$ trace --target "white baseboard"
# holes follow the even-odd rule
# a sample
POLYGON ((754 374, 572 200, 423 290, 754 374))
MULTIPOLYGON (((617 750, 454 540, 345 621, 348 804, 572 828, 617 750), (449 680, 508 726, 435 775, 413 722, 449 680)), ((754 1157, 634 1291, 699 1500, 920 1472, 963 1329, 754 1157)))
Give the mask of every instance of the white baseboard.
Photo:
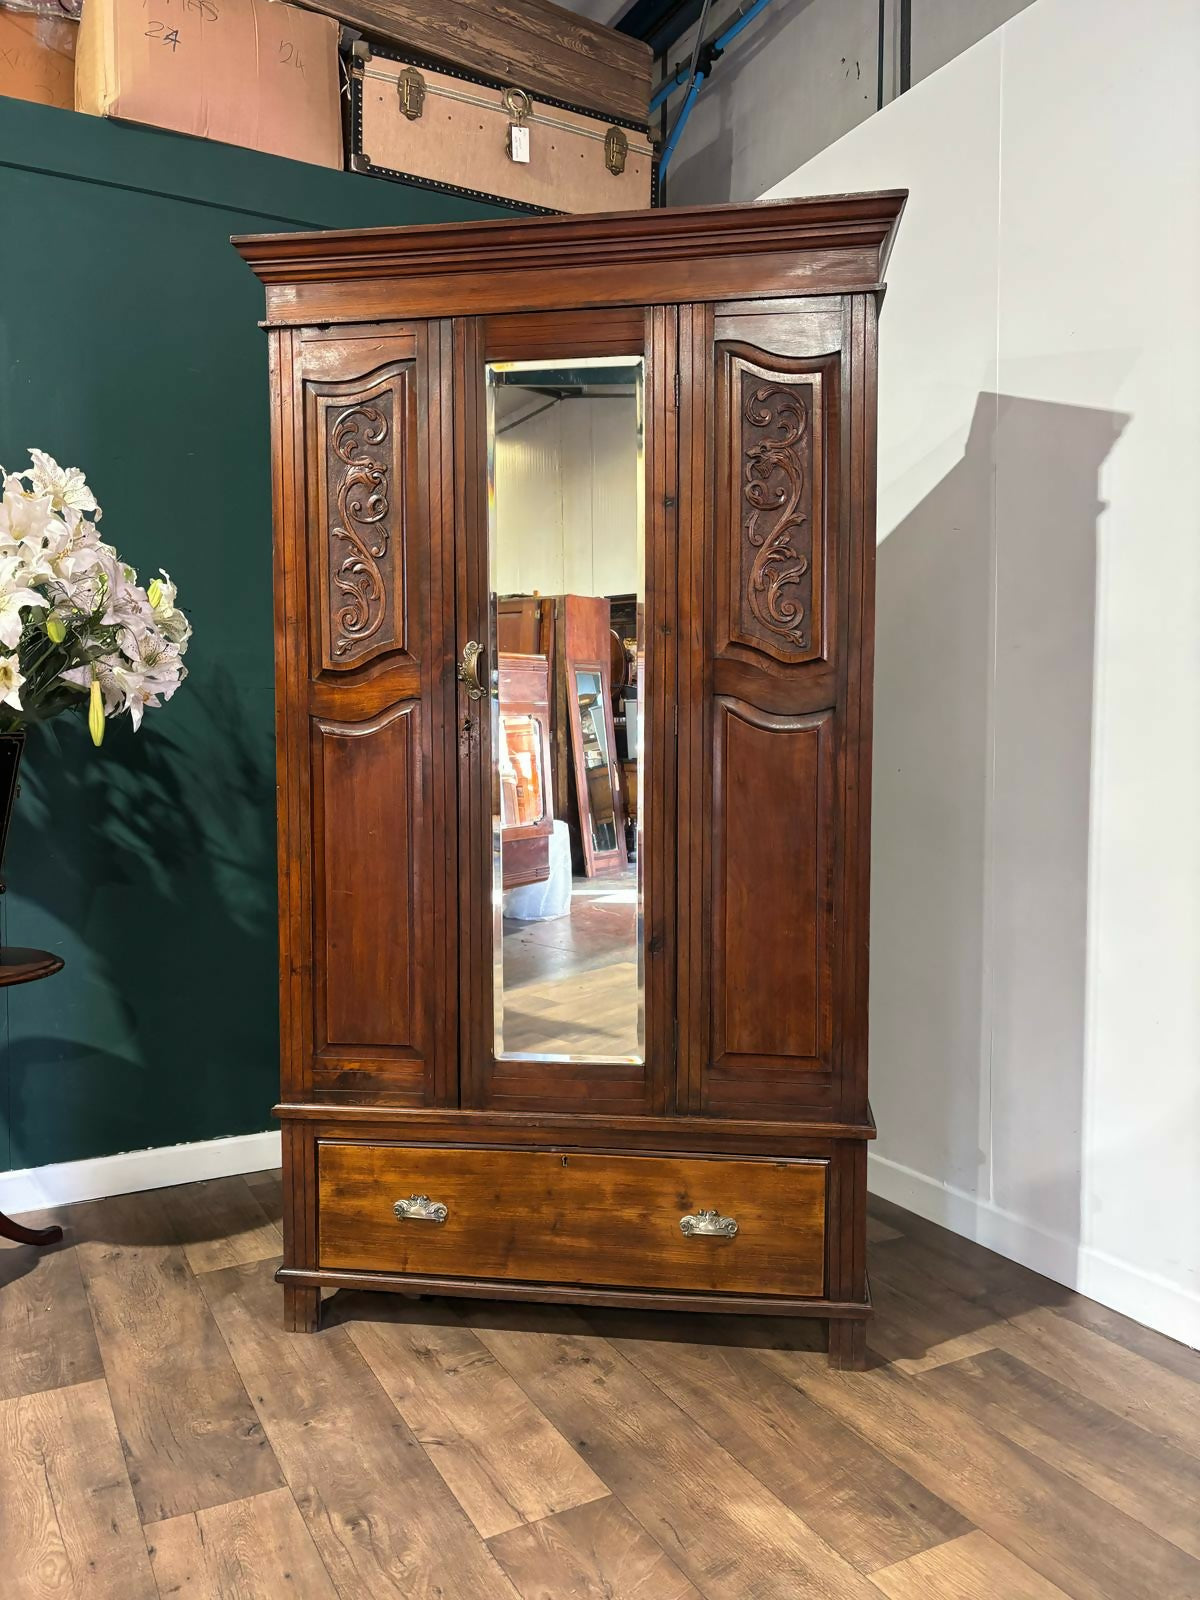
POLYGON ((975 1241, 1142 1324, 1193 1347, 1200 1347, 1200 1297, 1174 1283, 1067 1238, 1042 1229, 1024 1218, 875 1153, 869 1155, 868 1185, 872 1193, 975 1241))
POLYGON ((123 1153, 113 1155, 0 1173, 0 1211, 12 1214, 276 1167, 281 1163, 281 1134, 277 1130, 123 1153))

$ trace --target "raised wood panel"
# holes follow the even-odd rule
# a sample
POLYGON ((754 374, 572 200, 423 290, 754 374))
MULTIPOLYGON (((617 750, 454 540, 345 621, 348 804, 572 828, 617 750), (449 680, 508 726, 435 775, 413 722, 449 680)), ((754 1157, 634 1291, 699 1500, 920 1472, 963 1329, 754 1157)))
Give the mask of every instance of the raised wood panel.
POLYGON ((413 829, 420 812, 420 711, 409 703, 361 725, 314 722, 314 852, 319 868, 316 903, 318 1050, 343 1052, 365 1046, 418 1057, 422 1054, 424 999, 417 921, 426 875, 413 829))
POLYGON ((824 372, 821 365, 792 358, 774 358, 748 345, 720 343, 717 415, 720 497, 716 535, 717 576, 715 654, 748 653, 790 666, 825 659, 830 649, 827 537, 824 500, 824 372))
POLYGON ((781 1065, 794 1069, 827 1070, 832 1028, 831 1008, 834 850, 832 712, 800 717, 770 717, 743 703, 719 699, 714 706, 712 847, 713 863, 712 1065, 725 1068, 781 1065))
POLYGON ((315 505, 318 515, 313 542, 321 554, 317 572, 320 666, 328 672, 359 668, 381 656, 408 654, 407 520, 412 502, 410 479, 415 431, 415 399, 412 361, 387 365, 366 379, 308 383, 318 481, 315 505))
POLYGON ((487 360, 560 358, 566 349, 576 357, 643 353, 645 343, 644 312, 640 306, 621 306, 612 308, 573 312, 499 314, 488 318, 485 327, 487 360))
POLYGON ((376 1270, 417 1275, 721 1291, 731 1294, 821 1295, 825 1280, 826 1163, 578 1154, 544 1150, 492 1150, 332 1143, 318 1146, 319 1266, 339 1270, 376 1270), (712 1209, 738 1223, 736 1237, 686 1236, 680 1219, 712 1209), (416 1194, 447 1207, 444 1221, 397 1219, 393 1204, 416 1194))

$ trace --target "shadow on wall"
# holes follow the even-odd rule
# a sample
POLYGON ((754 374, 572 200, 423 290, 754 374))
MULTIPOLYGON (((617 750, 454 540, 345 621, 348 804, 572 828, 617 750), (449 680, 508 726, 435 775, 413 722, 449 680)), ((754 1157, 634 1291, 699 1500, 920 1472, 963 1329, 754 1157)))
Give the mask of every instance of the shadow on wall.
POLYGON ((881 1133, 876 1160, 910 1169, 1072 1241, 1079 1241, 1086 1018, 1087 914, 1093 677, 1100 469, 1128 419, 1113 413, 983 392, 978 399, 963 459, 884 540, 878 549, 872 936, 872 1096, 881 1133))
POLYGON ((65 717, 30 732, 8 858, 7 926, 66 955, 67 972, 42 984, 41 1005, 25 1007, 21 990, 10 996, 8 1124, 14 1167, 268 1126, 277 1068, 272 747, 250 742, 246 705, 226 672, 201 661, 168 708, 150 714, 136 735, 124 719, 108 725, 104 749, 94 751, 81 718, 65 717))

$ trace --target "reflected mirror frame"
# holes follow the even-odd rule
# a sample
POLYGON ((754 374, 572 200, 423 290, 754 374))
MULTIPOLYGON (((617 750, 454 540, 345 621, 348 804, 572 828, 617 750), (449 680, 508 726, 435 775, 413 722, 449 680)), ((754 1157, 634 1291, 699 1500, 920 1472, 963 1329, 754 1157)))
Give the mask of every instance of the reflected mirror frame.
MULTIPOLYGON (((497 602, 496 392, 504 373, 567 370, 573 373, 616 368, 628 369, 634 383, 636 402, 636 482, 638 590, 645 602, 647 565, 645 535, 645 357, 641 355, 564 357, 484 362, 487 493, 488 646, 487 668, 491 717, 491 801, 493 1054, 497 1060, 544 1062, 561 1061, 643 1065, 646 1059, 646 1017, 644 832, 648 799, 645 771, 645 719, 639 714, 637 721, 638 806, 636 820, 636 907, 635 930, 637 1011, 636 1026, 637 1049, 634 1053, 607 1055, 569 1055, 504 1050, 503 901, 502 834, 498 755, 500 705, 497 602)), ((644 661, 645 639, 638 639, 638 658, 644 661)))
POLYGON ((608 780, 608 793, 613 809, 613 843, 602 845, 597 836, 597 823, 589 784, 588 818, 594 855, 625 855, 624 841, 618 830, 619 814, 618 785, 614 783, 615 754, 609 746, 607 722, 603 708, 604 669, 598 664, 575 662, 570 669, 574 675, 573 695, 580 728, 580 742, 585 755, 584 769, 590 770, 585 759, 589 741, 584 730, 583 700, 585 693, 594 693, 594 701, 585 724, 590 726, 594 743, 603 758, 595 770, 602 765, 608 780), (596 683, 595 691, 587 689, 580 681, 586 677, 593 677, 596 683), (601 708, 599 728, 594 714, 597 704, 601 708))

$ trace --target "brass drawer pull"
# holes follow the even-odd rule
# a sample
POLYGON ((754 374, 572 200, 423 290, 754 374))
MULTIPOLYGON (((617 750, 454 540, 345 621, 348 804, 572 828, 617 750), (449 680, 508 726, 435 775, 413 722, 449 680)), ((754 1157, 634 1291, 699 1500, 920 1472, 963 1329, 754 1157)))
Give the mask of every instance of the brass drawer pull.
POLYGON ((393 1209, 398 1220, 423 1220, 439 1224, 444 1223, 448 1215, 448 1207, 443 1203, 431 1200, 428 1196, 415 1194, 405 1199, 396 1200, 393 1209))
POLYGON ((738 1224, 735 1218, 723 1216, 716 1210, 702 1210, 697 1213, 684 1215, 680 1220, 680 1227, 683 1234, 690 1237, 702 1235, 734 1238, 738 1232, 738 1224))

